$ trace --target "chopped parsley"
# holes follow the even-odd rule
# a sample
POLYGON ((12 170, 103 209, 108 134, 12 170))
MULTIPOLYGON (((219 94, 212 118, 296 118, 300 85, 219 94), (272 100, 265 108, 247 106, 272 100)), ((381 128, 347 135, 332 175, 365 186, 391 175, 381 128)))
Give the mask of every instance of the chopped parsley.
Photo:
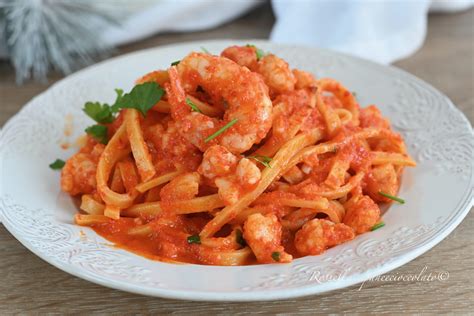
POLYGON ((235 124, 236 122, 237 124, 238 119, 234 119, 232 120, 217 131, 211 135, 207 137, 204 141, 206 143, 210 141, 218 136, 224 132, 229 128, 235 124))
POLYGON ((103 125, 93 125, 85 129, 85 132, 99 142, 103 144, 107 144, 108 140, 107 135, 107 127, 103 125))
POLYGON ((253 156, 248 156, 248 158, 253 159, 260 163, 266 167, 271 168, 270 162, 272 161, 272 158, 266 156, 260 155, 257 155, 253 156))
POLYGON ((202 113, 202 112, 197 106, 190 98, 186 98, 186 104, 191 107, 192 111, 200 113, 202 113))
POLYGON ((277 262, 281 261, 280 260, 280 252, 273 252, 271 255, 272 259, 277 262))
POLYGON ((396 196, 393 196, 389 194, 385 193, 381 191, 379 191, 379 194, 387 198, 395 201, 401 204, 404 204, 405 202, 405 200, 396 196))
POLYGON ((141 112, 143 116, 160 100, 164 93, 164 90, 155 82, 147 82, 136 86, 129 92, 119 97, 115 104, 112 106, 112 110, 115 111, 126 108, 132 108, 137 110, 141 112))
POLYGON ((201 244, 200 236, 198 235, 192 235, 188 237, 187 238, 187 242, 190 244, 201 244))
POLYGON ((243 247, 245 247, 247 244, 244 238, 243 237, 242 231, 239 229, 237 229, 236 232, 236 242, 243 247))
POLYGON ((59 170, 63 168, 65 164, 65 161, 64 161, 60 159, 56 159, 54 162, 49 165, 50 168, 54 170, 59 170))
POLYGON ((263 50, 259 48, 258 48, 254 45, 250 44, 245 45, 248 47, 254 48, 255 49, 257 61, 258 61, 265 56, 265 54, 263 50))
POLYGON ((164 90, 155 82, 147 82, 136 86, 128 93, 124 94, 123 89, 115 89, 117 96, 113 106, 106 103, 94 102, 86 102, 84 106, 83 111, 96 122, 102 124, 112 123, 115 119, 115 114, 124 108, 134 108, 140 111, 143 115, 160 100, 164 93, 164 90))
POLYGON ((179 64, 180 62, 180 60, 176 61, 175 61, 171 63, 171 66, 175 66, 179 64))
MULTIPOLYGON (((101 143, 106 144, 108 140, 107 137, 107 126, 101 125, 100 124, 108 124, 113 122, 116 117, 116 113, 125 108, 132 108, 141 112, 143 116, 162 98, 164 91, 157 82, 148 82, 134 86, 130 92, 125 94, 122 89, 115 89, 117 96, 113 105, 97 102, 86 102, 84 106, 83 111, 91 118, 99 124, 90 126, 84 130, 86 133, 101 143)), ((53 169, 59 169, 64 166, 64 162, 57 160, 49 166, 53 169)))
POLYGON ((369 230, 374 231, 386 225, 385 224, 384 222, 380 222, 376 224, 369 230))
POLYGON ((111 110, 111 107, 107 104, 102 104, 99 102, 86 102, 83 111, 90 117, 95 121, 99 123, 111 123, 113 122, 115 118, 111 110))

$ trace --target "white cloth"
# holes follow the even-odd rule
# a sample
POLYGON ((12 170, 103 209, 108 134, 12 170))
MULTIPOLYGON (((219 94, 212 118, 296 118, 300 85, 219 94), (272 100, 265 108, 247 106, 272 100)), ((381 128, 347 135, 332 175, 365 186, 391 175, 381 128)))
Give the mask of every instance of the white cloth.
MULTIPOLYGON (((276 19, 269 39, 276 42, 327 48, 368 59, 374 61, 387 64, 406 57, 417 51, 422 45, 426 36, 427 18, 430 8, 436 11, 456 11, 466 9, 473 5, 474 0, 271 0, 276 19)), ((157 32, 168 31, 189 31, 209 28, 217 26, 242 14, 258 4, 259 0, 205 0, 185 1, 162 0, 131 16, 122 26, 107 30, 103 33, 104 41, 116 45, 143 38, 157 32)))
POLYGON ((143 5, 142 9, 135 7, 136 13, 132 14, 122 25, 106 29, 102 34, 103 39, 108 43, 114 45, 122 44, 145 38, 158 32, 175 31, 183 31, 181 32, 195 31, 212 28, 234 19, 248 11, 260 3, 261 0, 173 0, 148 1, 140 0, 143 5))
MULTIPOLYGON (((381 63, 389 63, 411 55, 422 45, 426 35, 427 17, 430 8, 435 11, 458 11, 470 8, 474 4, 474 0, 271 0, 276 19, 269 39, 276 42, 327 48, 361 57, 381 63)), ((122 8, 126 14, 122 25, 107 28, 98 32, 105 42, 112 45, 119 45, 142 39, 159 32, 174 31, 194 31, 216 27, 243 14, 263 1, 259 0, 101 0, 101 4, 122 8)), ((0 57, 6 57, 5 41, 2 37, 2 22, 0 18, 0 57)), ((89 0, 96 4, 96 0, 89 0)))
POLYGON ((427 16, 431 5, 438 11, 455 11, 468 8, 473 5, 473 0, 363 0, 301 0, 297 1, 287 0, 273 0, 272 4, 277 19, 269 38, 275 42, 299 44, 327 48, 368 59, 374 61, 387 64, 411 55, 421 47, 426 36, 427 16))

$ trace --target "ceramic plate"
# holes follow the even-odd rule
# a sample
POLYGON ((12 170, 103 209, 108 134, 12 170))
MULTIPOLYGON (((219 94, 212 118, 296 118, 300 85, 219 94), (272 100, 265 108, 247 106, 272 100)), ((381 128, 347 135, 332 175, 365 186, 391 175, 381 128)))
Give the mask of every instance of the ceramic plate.
POLYGON ((251 41, 266 51, 273 52, 287 60, 291 66, 313 72, 318 77, 334 77, 356 93, 361 105, 376 104, 405 138, 410 153, 418 163, 417 168, 406 168, 399 195, 406 200, 405 205, 392 205, 382 217, 386 225, 382 229, 359 236, 352 241, 331 249, 322 255, 297 259, 292 263, 234 267, 222 267, 187 264, 177 265, 152 261, 116 248, 89 228, 74 226, 73 217, 77 210, 70 197, 61 191, 59 185, 60 173, 51 170, 47 165, 57 158, 66 159, 75 152, 75 147, 65 151, 60 145, 75 140, 91 122, 81 111, 84 102, 89 100, 114 101, 114 88, 130 89, 135 79, 153 69, 165 68, 191 51, 205 47, 215 54, 231 44, 247 44, 239 41, 208 41, 187 43, 145 50, 111 59, 78 72, 66 78, 32 100, 4 126, 0 139, 1 177, 0 205, 3 225, 24 245, 47 262, 73 275, 106 286, 126 291, 161 297, 196 300, 236 301, 273 300, 320 293, 349 286, 394 269, 421 255, 445 238, 463 219, 471 207, 473 198, 473 163, 474 141, 472 129, 469 122, 447 97, 426 83, 400 70, 325 50, 279 45, 263 41, 251 41), (73 134, 65 137, 65 128, 72 128, 73 134))

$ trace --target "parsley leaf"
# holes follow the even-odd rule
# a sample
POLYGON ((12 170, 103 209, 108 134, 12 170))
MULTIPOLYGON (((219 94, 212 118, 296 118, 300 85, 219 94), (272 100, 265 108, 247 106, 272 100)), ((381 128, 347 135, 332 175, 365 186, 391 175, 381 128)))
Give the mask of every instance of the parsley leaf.
POLYGON ((171 66, 175 66, 179 64, 180 62, 180 60, 178 60, 173 62, 172 61, 171 66))
POLYGON ((187 242, 190 244, 201 244, 200 236, 198 235, 192 235, 187 237, 187 242))
POLYGON ((265 54, 262 49, 257 48, 256 51, 257 60, 259 61, 261 59, 265 56, 265 54))
POLYGON ((112 112, 111 107, 107 104, 102 104, 98 102, 86 102, 83 111, 90 117, 95 121, 99 123, 111 123, 113 122, 115 118, 112 112))
MULTIPOLYGON (((83 111, 90 117, 98 123, 106 124, 107 123, 112 123, 115 119, 115 113, 121 109, 115 106, 111 106, 106 103, 101 104, 100 102, 86 102, 83 111)), ((117 95, 115 103, 122 98, 123 93, 123 89, 115 89, 117 95)))
POLYGON ((122 98, 124 90, 123 92, 123 89, 114 89, 117 95, 115 103, 116 103, 122 98))
POLYGON ((254 45, 250 44, 245 45, 248 47, 254 48, 255 49, 257 61, 258 61, 264 57, 265 55, 264 51, 263 50, 259 48, 254 45))
POLYGON ((280 260, 280 252, 273 252, 271 255, 272 259, 277 262, 281 261, 280 260))
POLYGON ((54 170, 59 170, 63 168, 65 164, 65 161, 64 161, 60 159, 56 159, 54 162, 49 165, 50 168, 54 170))
POLYGON ((103 125, 93 125, 85 129, 85 132, 92 137, 102 144, 106 144, 108 140, 107 137, 107 127, 103 125))
POLYGON ((164 90, 155 82, 148 82, 136 86, 128 93, 119 96, 116 102, 112 108, 114 109, 133 108, 138 110, 145 116, 148 110, 149 110, 160 100, 164 93, 164 90))
POLYGON ((237 229, 236 232, 236 242, 242 246, 243 247, 245 247, 247 244, 244 238, 243 237, 242 231, 239 229, 237 229))
POLYGON ((105 103, 101 104, 100 102, 87 102, 83 110, 86 114, 97 122, 104 124, 113 122, 115 119, 115 113, 124 108, 133 108, 138 110, 145 116, 148 110, 156 104, 160 100, 164 93, 164 90, 155 82, 149 82, 137 85, 126 95, 122 89, 115 89, 117 96, 114 104, 111 106, 105 103))
MULTIPOLYGON (((115 89, 117 96, 114 104, 111 106, 105 103, 101 104, 100 102, 87 102, 84 107, 83 111, 90 117, 98 123, 104 124, 111 123, 115 120, 115 114, 123 108, 133 108, 138 110, 145 116, 148 110, 149 110, 160 100, 164 93, 164 90, 155 82, 148 82, 136 86, 128 93, 124 94, 123 89, 115 89)), ((85 129, 87 134, 94 138, 101 143, 106 144, 108 140, 107 137, 107 127, 103 125, 93 125, 85 129)))

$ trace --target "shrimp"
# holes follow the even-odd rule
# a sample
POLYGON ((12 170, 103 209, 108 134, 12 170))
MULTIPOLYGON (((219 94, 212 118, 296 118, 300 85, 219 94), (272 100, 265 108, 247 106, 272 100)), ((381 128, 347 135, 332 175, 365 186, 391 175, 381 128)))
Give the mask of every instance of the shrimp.
POLYGON ((284 93, 293 91, 296 83, 296 79, 291 71, 287 62, 280 58, 272 54, 270 54, 263 57, 259 62, 256 71, 263 76, 265 82, 268 86, 270 90, 270 95, 273 96, 284 93))
POLYGON ((281 245, 282 227, 275 214, 271 214, 263 215, 259 213, 256 213, 249 216, 245 222, 243 229, 244 231, 243 236, 246 241, 254 253, 260 263, 291 262, 293 258, 290 254, 286 253, 283 246, 281 245))
POLYGON ((358 194, 353 196, 344 204, 344 208, 346 209, 346 213, 343 220, 343 223, 349 226, 354 230, 356 234, 360 234, 364 233, 368 231, 379 221, 380 217, 380 210, 378 206, 369 196, 361 195, 358 194))
POLYGON ((392 200, 383 196, 378 192, 383 192, 394 196, 396 195, 399 187, 398 177, 395 169, 392 164, 383 164, 385 165, 374 166, 369 173, 367 177, 367 185, 365 188, 366 193, 376 202, 392 202, 392 200))
POLYGON ((253 162, 246 158, 240 159, 229 151, 224 147, 219 145, 213 145, 207 149, 203 156, 203 160, 198 170, 198 172, 215 184, 218 189, 218 193, 222 200, 228 205, 236 203, 241 194, 245 189, 253 187, 260 180, 261 176, 260 170, 253 162))
POLYGON ((172 180, 162 188, 160 192, 161 202, 161 206, 165 211, 170 210, 168 206, 177 201, 182 200, 188 200, 193 198, 197 195, 199 190, 199 186, 201 179, 199 173, 195 172, 190 172, 178 176, 172 180))
POLYGON ((178 122, 180 134, 203 152, 211 146, 217 144, 224 146, 232 153, 241 153, 246 151, 265 137, 271 127, 272 121, 272 104, 268 94, 268 89, 261 77, 256 74, 226 58, 200 53, 191 53, 177 64, 169 69, 170 81, 165 87, 171 107, 171 113, 174 120, 178 122), (186 102, 186 92, 196 91, 198 85, 209 95, 212 100, 224 100, 228 107, 222 119, 212 118, 197 112, 192 112, 192 108, 186 102), (232 121, 237 122, 218 136, 211 140, 205 139, 232 121))
POLYGON ((226 205, 231 205, 237 203, 238 200, 241 194, 239 185, 232 179, 230 178, 220 177, 215 179, 215 185, 217 186, 218 190, 218 194, 219 196, 223 201, 226 205))
POLYGON ((190 171, 195 170, 200 164, 202 155, 198 148, 191 144, 189 141, 182 137, 177 128, 177 124, 173 121, 169 121, 166 128, 161 124, 156 124, 149 127, 148 128, 145 135, 145 139, 151 141, 158 156, 161 161, 168 161, 175 165, 176 168, 182 169, 190 171))
POLYGON ((290 69, 288 63, 282 59, 272 54, 268 54, 259 60, 257 58, 256 48, 253 46, 230 46, 221 53, 221 56, 231 59, 240 65, 246 67, 252 71, 260 74, 263 78, 270 91, 270 95, 274 97, 283 93, 293 91, 297 81, 294 74, 290 69))
POLYGON ((88 141, 84 147, 82 147, 80 151, 69 159, 67 161, 61 172, 61 186, 62 190, 72 195, 92 193, 96 188, 96 173, 98 161, 101 154, 105 147, 104 145, 96 142, 88 137, 88 141))
POLYGON ((199 168, 198 167, 198 172, 207 178, 212 180, 217 177, 221 177, 226 176, 233 172, 237 165, 238 158, 224 147, 220 145, 213 145, 207 149, 203 156, 203 159, 199 168))
POLYGON ((220 197, 226 205, 231 205, 236 203, 241 195, 249 189, 253 188, 259 181, 261 177, 260 169, 251 161, 246 158, 242 158, 237 164, 237 157, 229 152, 224 152, 223 154, 213 155, 218 150, 225 150, 222 146, 217 145, 209 148, 204 155, 203 161, 198 171, 213 182, 218 189, 218 193, 220 197))
POLYGON ((354 232, 351 227, 341 223, 337 224, 324 219, 313 219, 306 223, 295 235, 295 247, 301 255, 317 255, 323 253, 326 249, 340 244, 353 239, 355 236, 354 232))
POLYGON ((256 50, 257 50, 255 46, 249 46, 231 46, 222 51, 221 56, 232 60, 242 66, 244 66, 253 71, 256 69, 258 60, 256 50))
POLYGON ((255 163, 250 160, 246 158, 242 158, 237 165, 236 174, 240 184, 244 186, 252 186, 258 183, 261 177, 261 173, 259 168, 255 164, 255 163))
POLYGON ((309 116, 315 106, 315 95, 306 89, 302 89, 281 95, 274 100, 274 113, 272 135, 274 137, 278 137, 285 140, 294 136, 309 116))
POLYGON ((293 69, 292 72, 296 80, 295 87, 295 89, 302 89, 314 87, 318 84, 315 78, 311 73, 304 71, 296 69, 293 69))

